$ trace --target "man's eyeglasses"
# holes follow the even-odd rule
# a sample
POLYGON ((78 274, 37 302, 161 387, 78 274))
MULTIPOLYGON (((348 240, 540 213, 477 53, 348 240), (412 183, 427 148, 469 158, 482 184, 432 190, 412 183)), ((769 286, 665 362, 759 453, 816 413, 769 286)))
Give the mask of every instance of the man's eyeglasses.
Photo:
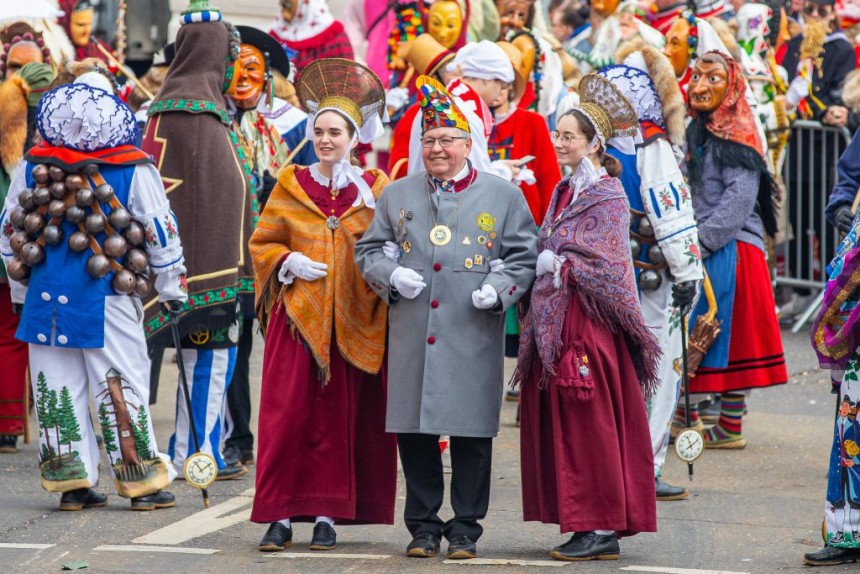
POLYGON ((439 138, 421 138, 421 144, 423 148, 433 148, 437 141, 442 148, 448 148, 452 146, 455 140, 464 139, 462 140, 468 139, 464 136, 446 136, 439 138))
POLYGON ((554 143, 559 143, 566 147, 570 145, 574 140, 587 140, 590 138, 583 136, 580 137, 567 135, 563 136, 557 131, 552 131, 550 135, 551 135, 551 141, 554 143))
POLYGON ((818 18, 826 18, 832 13, 832 9, 829 5, 824 5, 806 4, 803 8, 803 13, 808 16, 811 16, 817 13, 818 18))

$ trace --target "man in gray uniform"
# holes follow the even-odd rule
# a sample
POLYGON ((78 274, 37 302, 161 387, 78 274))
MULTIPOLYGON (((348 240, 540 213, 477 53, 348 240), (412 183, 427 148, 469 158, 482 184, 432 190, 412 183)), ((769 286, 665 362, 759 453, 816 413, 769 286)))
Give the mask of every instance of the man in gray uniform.
POLYGON ((443 86, 425 75, 418 79, 422 109, 422 159, 426 169, 389 185, 377 204, 373 222, 355 248, 357 264, 372 288, 391 306, 389 317, 390 333, 388 395, 386 430, 397 434, 407 488, 405 522, 413 538, 407 549, 408 556, 427 557, 437 554, 441 534, 449 540, 448 558, 474 558, 489 500, 492 440, 498 431, 503 388, 504 311, 526 293, 533 280, 536 261, 536 230, 520 189, 498 177, 474 170, 467 159, 471 146, 468 123, 443 86), (455 517, 443 523, 437 514, 445 494, 438 438, 449 434, 452 464, 451 501, 455 517))

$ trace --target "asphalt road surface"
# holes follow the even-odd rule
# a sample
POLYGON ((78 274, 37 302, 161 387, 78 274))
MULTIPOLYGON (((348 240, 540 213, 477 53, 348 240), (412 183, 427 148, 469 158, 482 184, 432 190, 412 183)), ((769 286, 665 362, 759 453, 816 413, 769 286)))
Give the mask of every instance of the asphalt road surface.
MULTIPOLYGON (((171 487, 179 502, 176 508, 147 512, 130 512, 128 501, 115 496, 105 462, 98 490, 109 493, 108 507, 77 512, 58 512, 59 495, 45 492, 39 487, 36 444, 24 445, 16 455, 0 455, 0 572, 60 572, 63 565, 83 561, 91 572, 223 573, 246 572, 553 572, 559 570, 593 573, 648 572, 675 574, 715 574, 801 572, 809 569, 801 564, 802 554, 821 546, 821 525, 835 401, 825 374, 817 370, 807 336, 783 333, 791 378, 784 387, 754 392, 748 404, 750 413, 743 425, 749 446, 743 451, 706 451, 696 464, 694 482, 687 482, 687 468, 671 451, 663 474, 669 482, 687 484, 692 493, 689 500, 659 503, 659 532, 622 540, 620 561, 565 563, 550 560, 548 549, 566 540, 556 526, 521 522, 518 428, 514 427, 515 403, 504 403, 501 432, 495 442, 492 497, 484 534, 478 545, 480 560, 449 563, 443 557, 425 560, 405 558, 404 549, 410 538, 400 519, 404 497, 403 479, 399 480, 395 526, 338 527, 338 548, 330 552, 309 552, 311 524, 294 526, 294 547, 285 553, 264 554, 257 551, 257 543, 267 527, 248 522, 254 489, 254 468, 242 479, 215 483, 210 489, 212 508, 204 510, 199 492, 179 480, 171 487)), ((169 350, 163 367, 161 389, 152 415, 160 446, 165 447, 172 428, 176 372, 169 350)), ((253 398, 258 399, 262 340, 256 342, 252 364, 253 398)), ((826 572, 856 572, 856 564, 828 568, 826 572)), ((443 519, 451 514, 447 503, 442 510, 443 519)))

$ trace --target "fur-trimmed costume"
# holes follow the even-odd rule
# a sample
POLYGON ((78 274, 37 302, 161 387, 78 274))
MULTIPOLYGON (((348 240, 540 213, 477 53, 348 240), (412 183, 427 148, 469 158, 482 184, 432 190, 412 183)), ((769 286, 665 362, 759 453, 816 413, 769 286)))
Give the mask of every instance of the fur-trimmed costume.
POLYGON ((622 178, 631 208, 631 239, 638 242, 640 250, 634 261, 638 281, 643 272, 657 273, 660 280, 656 286, 639 280, 639 295, 645 322, 660 342, 662 357, 659 371, 660 385, 647 403, 654 461, 655 476, 659 477, 667 454, 670 426, 680 391, 681 376, 675 366, 682 356, 680 321, 687 320, 672 303, 672 285, 701 280, 703 276, 701 256, 698 245, 698 234, 691 195, 675 151, 684 144, 685 104, 669 61, 659 52, 642 41, 627 43, 616 55, 616 60, 624 64, 605 68, 600 73, 612 81, 636 107, 643 140, 636 148, 635 159, 617 150, 612 152, 623 164, 622 178), (645 232, 644 219, 650 226, 652 232, 645 232))

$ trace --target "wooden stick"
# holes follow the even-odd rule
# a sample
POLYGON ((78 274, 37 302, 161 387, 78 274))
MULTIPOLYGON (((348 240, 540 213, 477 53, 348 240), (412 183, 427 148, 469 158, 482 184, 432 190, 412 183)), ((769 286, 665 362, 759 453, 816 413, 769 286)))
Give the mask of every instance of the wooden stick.
POLYGON ((118 67, 124 74, 135 82, 135 87, 139 88, 149 100, 154 99, 154 96, 149 90, 144 87, 140 81, 130 69, 123 64, 112 54, 100 44, 97 41, 95 44, 98 50, 110 60, 112 64, 118 67))
POLYGON ((287 165, 291 164, 292 160, 297 154, 308 142, 307 136, 301 140, 301 141, 290 153, 286 159, 285 164, 287 165))

